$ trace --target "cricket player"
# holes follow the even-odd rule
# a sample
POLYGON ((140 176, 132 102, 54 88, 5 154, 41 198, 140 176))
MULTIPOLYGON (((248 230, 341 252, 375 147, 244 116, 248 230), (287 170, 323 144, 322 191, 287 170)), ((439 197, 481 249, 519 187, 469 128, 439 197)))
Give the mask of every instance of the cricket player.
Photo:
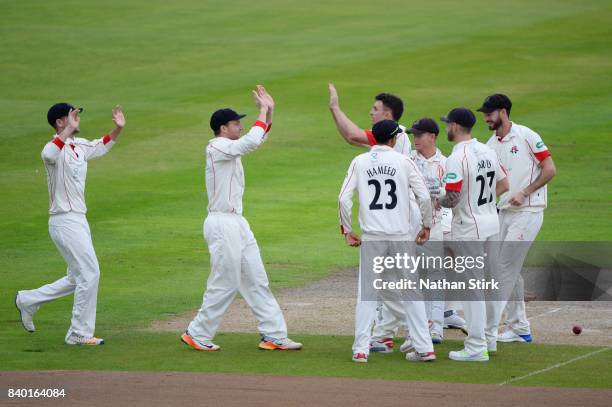
POLYGON ((543 223, 543 214, 547 204, 547 184, 555 176, 556 170, 551 154, 539 135, 531 129, 510 121, 512 103, 506 95, 494 94, 486 98, 478 111, 482 112, 489 129, 495 132, 486 145, 495 151, 508 174, 510 190, 502 195, 499 204, 500 233, 499 238, 501 245, 499 256, 500 276, 503 280, 502 286, 512 291, 511 297, 518 300, 506 302, 511 293, 509 291, 502 301, 491 301, 487 303, 487 340, 489 351, 496 351, 496 341, 530 343, 532 340, 529 323, 525 311, 523 279, 520 275, 525 258, 543 223), (497 338, 498 326, 505 306, 507 311, 507 330, 497 338))
MULTIPOLYGON (((352 230, 351 212, 353 195, 356 190, 360 201, 359 220, 363 235, 363 244, 361 250, 359 285, 356 309, 355 338, 353 346, 353 362, 367 362, 370 350, 371 330, 376 314, 376 300, 363 298, 362 280, 373 273, 368 267, 372 262, 372 256, 392 256, 398 253, 409 253, 414 256, 414 237, 411 232, 410 215, 410 190, 413 190, 418 200, 423 225, 417 236, 417 242, 421 244, 428 240, 431 223, 431 200, 422 176, 410 158, 393 150, 397 135, 401 130, 396 121, 384 120, 375 124, 371 132, 377 143, 370 151, 355 158, 351 164, 339 195, 339 212, 340 228, 349 246, 361 246, 361 240, 352 230)), ((404 308, 403 316, 413 338, 415 351, 405 355, 408 361, 428 361, 435 360, 435 355, 429 334, 424 304, 418 290, 412 290, 409 300, 400 302, 404 308)), ((410 278, 415 279, 419 275, 411 273, 410 278)))
POLYGON ((261 338, 258 348, 266 350, 299 350, 303 345, 287 338, 287 327, 281 310, 269 287, 269 283, 257 243, 248 223, 242 215, 242 200, 245 182, 241 157, 257 149, 267 138, 272 125, 274 101, 264 88, 258 85, 253 93, 259 113, 254 125, 246 135, 239 137, 242 130, 241 118, 246 117, 230 109, 222 109, 213 113, 210 124, 215 136, 206 147, 206 186, 208 197, 208 215, 204 222, 204 236, 209 246, 211 269, 201 308, 180 339, 194 349, 202 351, 217 351, 221 347, 212 342, 224 314, 239 291, 256 317, 261 338))
MULTIPOLYGON (((453 209, 453 218, 451 228, 451 238, 454 242, 453 249, 455 256, 466 256, 485 258, 493 252, 493 241, 499 231, 499 222, 496 205, 496 197, 508 190, 508 180, 496 154, 492 149, 472 138, 471 131, 476 121, 473 112, 465 108, 455 108, 440 119, 448 124, 446 130, 449 141, 455 144, 451 153, 446 162, 446 174, 445 195, 439 199, 440 206, 453 209)), ((449 352, 450 359, 457 361, 488 361, 487 343, 485 338, 486 310, 483 292, 475 290, 465 293, 469 296, 463 305, 468 334, 464 342, 464 350, 449 352)), ((466 278, 483 279, 486 271, 474 268, 465 271, 466 278)))
POLYGON ((125 125, 125 118, 120 105, 112 109, 112 118, 116 128, 100 139, 90 141, 75 137, 80 131, 80 113, 84 110, 65 103, 57 103, 50 108, 47 114, 48 123, 53 127, 56 133, 43 149, 41 155, 46 170, 49 195, 49 233, 58 250, 67 264, 67 276, 37 289, 18 291, 15 298, 15 304, 20 313, 22 325, 29 332, 35 332, 33 317, 42 304, 74 293, 71 324, 65 338, 65 343, 71 345, 103 345, 105 340, 94 336, 96 317, 97 296, 100 273, 99 266, 86 216, 87 209, 84 195, 88 161, 103 156, 112 148, 125 125))
MULTIPOLYGON (((446 158, 436 146, 436 142, 439 131, 438 124, 431 118, 421 118, 415 122, 407 132, 414 136, 415 149, 411 153, 411 157, 423 175, 431 197, 433 205, 439 196, 444 185, 444 181, 446 158)), ((452 211, 447 208, 437 207, 432 211, 432 225, 429 242, 423 246, 423 250, 429 255, 444 256, 444 251, 441 243, 444 239, 445 227, 449 227, 452 219, 452 211), (439 242, 432 245, 430 242, 439 242)), ((431 336, 433 344, 439 344, 443 342, 443 332, 445 308, 443 293, 440 298, 433 298, 425 303, 428 318, 431 322, 431 336)), ((437 277, 444 278, 443 274, 438 269, 437 277)), ((446 233, 450 235, 450 230, 446 233)))

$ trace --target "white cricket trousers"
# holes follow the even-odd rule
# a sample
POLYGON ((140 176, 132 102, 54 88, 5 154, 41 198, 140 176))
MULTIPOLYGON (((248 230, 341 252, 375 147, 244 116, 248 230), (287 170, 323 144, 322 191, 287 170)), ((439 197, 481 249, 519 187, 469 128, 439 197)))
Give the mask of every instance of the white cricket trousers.
POLYGON ((497 342, 498 327, 505 307, 506 308, 508 325, 514 332, 520 335, 530 335, 530 327, 526 313, 524 299, 524 283, 521 274, 524 261, 533 242, 538 234, 543 222, 543 212, 511 211, 506 210, 500 212, 500 232, 499 236, 500 246, 498 258, 500 285, 502 292, 502 301, 487 301, 487 324, 486 335, 488 343, 493 344, 497 342), (508 301, 509 298, 520 299, 508 301))
MULTIPOLYGON (((375 322, 371 340, 381 340, 387 337, 394 337, 397 331, 406 328, 403 323, 403 308, 400 302, 387 302, 379 308, 380 312, 375 322)), ((444 313, 445 309, 444 292, 435 292, 432 290, 425 297, 425 305, 427 318, 432 321, 431 331, 443 336, 444 313)), ((442 243, 443 238, 442 227, 433 228, 429 241, 418 248, 424 251, 426 256, 443 256, 442 243), (429 242, 437 242, 433 244, 429 242)), ((442 270, 438 273, 429 277, 435 280, 444 278, 444 274, 442 270)), ((417 223, 420 225, 420 218, 417 223)), ((407 337, 410 332, 406 332, 407 337)))
POLYGON ((68 266, 66 276, 54 282, 33 290, 19 291, 20 300, 26 307, 36 309, 45 303, 74 293, 74 299, 71 324, 66 337, 72 332, 87 337, 94 337, 96 317, 97 297, 100 272, 99 265, 93 245, 89 226, 85 215, 71 212, 61 214, 51 215, 49 219, 49 232, 52 239, 68 266))
MULTIPOLYGON (((352 349, 354 354, 359 353, 369 354, 372 335, 372 327, 376 318, 378 298, 363 298, 362 291, 362 283, 371 284, 373 257, 382 256, 389 256, 394 257, 396 253, 414 255, 414 242, 388 241, 363 241, 360 251, 360 267, 356 308, 355 309, 355 337, 352 349)), ((403 301, 389 301, 389 299, 396 299, 400 297, 386 290, 380 290, 378 294, 384 305, 392 304, 393 309, 402 310, 397 316, 408 327, 416 351, 422 353, 434 351, 429 332, 424 302, 420 290, 409 290, 402 293, 407 300, 403 301)), ((418 281, 418 273, 411 274, 407 273, 397 277, 418 281)), ((373 297, 372 291, 368 286, 369 294, 373 297)))
MULTIPOLYGON (((464 348, 467 353, 472 354, 482 353, 487 351, 487 343, 485 333, 487 321, 487 306, 485 302, 485 295, 483 291, 466 289, 461 295, 465 297, 462 302, 466 326, 468 333, 464 341, 464 348)), ((481 240, 465 241, 460 241, 456 240, 449 243, 455 257, 460 256, 465 258, 467 257, 476 258, 480 257, 485 259, 485 269, 480 269, 476 267, 467 269, 463 273, 465 283, 471 279, 481 280, 487 275, 486 267, 495 267, 496 263, 497 247, 497 241, 498 235, 497 234, 481 240)))
POLYGON ((242 215, 215 212, 211 212, 204 221, 204 237, 207 241, 210 255, 211 269, 203 299, 203 303, 198 313, 188 328, 190 335, 199 340, 208 341, 213 339, 224 314, 238 292, 242 295, 258 322, 258 329, 261 334, 276 338, 287 338, 287 327, 281 310, 269 287, 269 283, 256 240, 246 219, 242 215))

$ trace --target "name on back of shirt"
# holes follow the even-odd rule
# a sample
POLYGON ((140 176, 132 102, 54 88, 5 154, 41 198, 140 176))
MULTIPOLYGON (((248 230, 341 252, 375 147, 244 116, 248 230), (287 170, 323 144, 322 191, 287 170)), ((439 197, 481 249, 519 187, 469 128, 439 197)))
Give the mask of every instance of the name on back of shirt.
POLYGON ((381 165, 379 166, 373 167, 367 170, 366 169, 367 176, 371 178, 378 175, 385 175, 394 176, 396 173, 396 169, 390 166, 386 165, 381 165))
POLYGON ((478 171, 482 170, 483 169, 489 169, 493 167, 493 165, 491 161, 487 159, 485 160, 480 160, 478 164, 478 171))

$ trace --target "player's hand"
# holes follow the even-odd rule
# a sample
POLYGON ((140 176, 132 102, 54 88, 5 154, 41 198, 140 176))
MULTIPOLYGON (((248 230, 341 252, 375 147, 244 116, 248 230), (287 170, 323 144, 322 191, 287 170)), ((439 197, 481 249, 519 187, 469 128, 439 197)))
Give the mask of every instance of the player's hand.
POLYGON ((430 229, 428 228, 422 227, 417 236, 416 241, 417 244, 421 245, 428 241, 429 239, 430 233, 430 229))
POLYGON ((256 86, 258 94, 264 99, 268 107, 268 109, 272 110, 275 106, 275 103, 272 97, 267 91, 264 86, 260 85, 256 86))
POLYGON ((337 91, 335 87, 332 83, 329 83, 328 86, 330 96, 329 107, 331 108, 335 108, 339 106, 339 100, 337 91))
POLYGON ((263 95, 262 96, 258 90, 258 89, 252 91, 252 93, 254 97, 257 108, 261 111, 263 111, 267 112, 268 110, 268 106, 266 101, 263 95))
POLYGON ((77 109, 70 109, 68 116, 68 125, 71 129, 73 133, 78 133, 80 130, 80 118, 79 113, 81 112, 77 109))
POLYGON ((520 191, 514 194, 513 194, 509 200, 509 203, 513 206, 521 206, 525 200, 526 196, 523 192, 524 191, 520 191))
POLYGON ((359 237, 355 233, 351 232, 349 232, 345 234, 346 244, 353 247, 357 247, 361 245, 361 241, 359 237))
POLYGON ((122 110, 122 106, 118 105, 116 105, 112 110, 112 119, 115 124, 118 128, 123 129, 125 126, 126 122, 123 111, 122 110))

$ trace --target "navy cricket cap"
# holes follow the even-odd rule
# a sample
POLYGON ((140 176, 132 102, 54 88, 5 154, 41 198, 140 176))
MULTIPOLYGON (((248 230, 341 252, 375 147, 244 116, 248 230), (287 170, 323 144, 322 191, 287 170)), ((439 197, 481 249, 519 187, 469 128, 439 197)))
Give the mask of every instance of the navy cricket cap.
POLYGON ((210 126, 213 131, 218 132, 221 126, 226 124, 231 121, 243 119, 246 115, 244 114, 239 114, 235 111, 229 108, 223 108, 225 109, 220 109, 214 112, 211 117, 210 122, 210 126))
POLYGON ((439 128, 437 124, 433 119, 429 118, 421 118, 413 123, 410 129, 407 130, 407 133, 413 134, 417 135, 425 133, 432 133, 437 135, 439 132, 439 128))
POLYGON ((377 123, 373 126, 372 131, 374 137, 378 143, 385 143, 394 137, 401 132, 401 129, 396 121, 390 120, 384 120, 377 123))
POLYGON ((441 120, 448 123, 456 123, 460 125, 465 128, 469 129, 473 128, 473 127, 476 122, 476 118, 473 112, 467 108, 459 107, 451 110, 446 116, 442 116, 441 120))
POLYGON ((485 113, 490 113, 496 110, 502 109, 506 109, 507 112, 510 112, 512 106, 512 102, 510 100, 506 95, 502 94, 494 94, 487 97, 484 101, 482 106, 477 111, 485 113))
POLYGON ((80 111, 78 112, 83 112, 83 108, 77 108, 68 103, 56 103, 48 110, 47 117, 48 123, 53 127, 55 127, 55 123, 57 119, 61 119, 63 117, 68 116, 70 110, 74 110, 76 109, 80 111))

